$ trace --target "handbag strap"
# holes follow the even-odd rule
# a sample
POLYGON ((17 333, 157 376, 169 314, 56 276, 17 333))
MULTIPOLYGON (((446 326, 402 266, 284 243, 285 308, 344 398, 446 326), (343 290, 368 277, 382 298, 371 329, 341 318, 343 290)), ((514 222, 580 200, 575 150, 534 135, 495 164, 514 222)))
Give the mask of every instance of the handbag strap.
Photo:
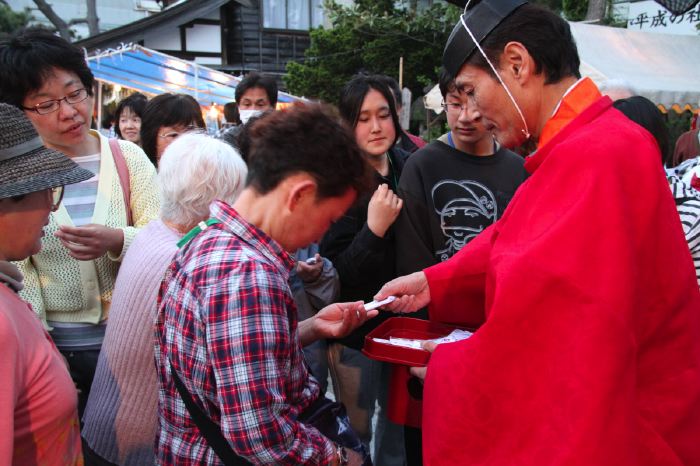
POLYGON ((123 154, 118 141, 116 138, 110 138, 109 143, 117 171, 124 199, 127 217, 127 226, 133 226, 133 218, 131 210, 130 195, 130 174, 123 154))
POLYGON ((210 419, 198 405, 194 401, 191 395, 178 376, 171 362, 170 367, 171 375, 178 392, 184 403, 190 416, 196 425, 209 446, 213 449, 218 458, 227 466, 247 466, 252 464, 235 453, 230 445, 221 432, 220 426, 210 419))

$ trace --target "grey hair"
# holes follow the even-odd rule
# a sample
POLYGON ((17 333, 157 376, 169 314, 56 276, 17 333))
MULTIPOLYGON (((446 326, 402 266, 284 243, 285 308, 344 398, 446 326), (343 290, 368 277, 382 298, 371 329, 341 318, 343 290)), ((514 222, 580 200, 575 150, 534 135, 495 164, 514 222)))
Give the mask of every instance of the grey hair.
POLYGON ((179 137, 166 148, 160 161, 158 174, 160 187, 161 207, 160 216, 162 220, 184 226, 192 225, 208 218, 210 202, 218 199, 232 204, 243 189, 247 175, 247 166, 237 151, 229 145, 208 135, 195 133, 188 133, 179 137))

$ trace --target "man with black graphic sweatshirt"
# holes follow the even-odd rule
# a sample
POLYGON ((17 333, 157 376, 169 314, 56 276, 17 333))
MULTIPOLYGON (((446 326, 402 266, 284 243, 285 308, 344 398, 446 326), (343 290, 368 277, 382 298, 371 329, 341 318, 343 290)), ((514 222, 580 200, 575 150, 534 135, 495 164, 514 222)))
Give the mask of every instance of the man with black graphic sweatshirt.
POLYGON ((481 122, 481 117, 472 107, 467 105, 468 100, 455 89, 453 78, 442 71, 439 84, 450 132, 413 154, 406 164, 399 185, 398 194, 404 201, 404 206, 395 226, 397 246, 397 274, 404 275, 420 270, 448 259, 500 217, 519 186, 527 177, 522 157, 504 148, 500 148, 481 122))
MULTIPOLYGON (((527 177, 522 157, 497 145, 490 132, 485 129, 480 116, 468 102, 467 97, 458 93, 452 77, 442 70, 439 83, 450 132, 415 152, 405 164, 397 193, 405 204, 395 224, 396 258, 396 273, 401 276, 418 271, 448 259, 501 216, 519 186, 527 177)), ((406 458, 408 466, 422 465, 421 437, 420 430, 406 426, 405 431, 406 458)), ((427 318, 426 310, 422 310, 410 317, 427 318)))

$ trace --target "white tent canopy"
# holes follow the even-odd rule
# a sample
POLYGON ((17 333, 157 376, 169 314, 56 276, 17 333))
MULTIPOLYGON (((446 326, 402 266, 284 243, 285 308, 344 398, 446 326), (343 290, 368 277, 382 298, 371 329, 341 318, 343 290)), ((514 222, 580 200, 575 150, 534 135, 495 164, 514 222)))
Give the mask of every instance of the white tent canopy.
MULTIPOLYGON (((589 77, 599 84, 608 79, 623 79, 632 85, 637 93, 668 108, 675 104, 682 106, 689 104, 694 107, 700 106, 700 36, 691 36, 641 32, 626 29, 577 23, 570 23, 581 60, 581 74, 589 77)), ((424 98, 426 107, 440 113, 441 96, 438 87, 436 86, 424 98)))
POLYGON ((675 104, 698 106, 700 99, 700 35, 681 35, 643 32, 626 29, 575 23, 570 23, 582 63, 581 72, 599 83, 601 79, 623 79, 629 82, 639 94, 658 104, 669 107, 675 104))

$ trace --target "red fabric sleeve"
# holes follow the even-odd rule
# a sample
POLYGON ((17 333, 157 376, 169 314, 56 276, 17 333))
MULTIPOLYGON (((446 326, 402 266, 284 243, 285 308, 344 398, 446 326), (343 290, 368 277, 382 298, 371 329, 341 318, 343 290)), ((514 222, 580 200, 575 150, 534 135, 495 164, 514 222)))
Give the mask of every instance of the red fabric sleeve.
POLYGON ((481 464, 556 465, 700 464, 700 350, 700 296, 675 208, 650 139, 638 138, 615 144, 613 130, 603 138, 572 138, 552 153, 523 187, 499 223, 485 236, 448 262, 427 270, 432 299, 431 316, 454 321, 464 312, 467 320, 482 299, 488 319, 470 340, 441 346, 431 356, 425 385, 423 419, 425 465, 481 464), (635 176, 620 175, 632 169, 635 176), (478 291, 479 282, 485 287, 485 293, 478 291))
POLYGON ((424 270, 428 281, 431 297, 431 302, 429 306, 429 316, 431 320, 462 326, 477 327, 484 321, 484 306, 486 275, 491 245, 495 224, 485 230, 450 259, 435 265, 424 270))

